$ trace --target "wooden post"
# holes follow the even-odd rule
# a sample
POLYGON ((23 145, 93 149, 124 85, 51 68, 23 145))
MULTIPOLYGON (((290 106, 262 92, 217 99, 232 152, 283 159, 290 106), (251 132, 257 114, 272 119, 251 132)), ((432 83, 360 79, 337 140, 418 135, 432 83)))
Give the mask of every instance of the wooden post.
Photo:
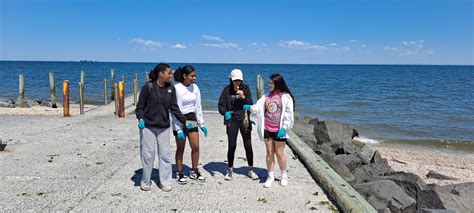
POLYGON ((122 74, 121 81, 123 81, 124 83, 125 79, 124 74, 123 76, 122 74))
POLYGON ((83 98, 84 94, 84 85, 83 83, 79 83, 79 99, 80 111, 80 115, 83 115, 84 113, 84 96, 83 98))
POLYGON ((134 101, 134 105, 138 104, 137 103, 137 99, 138 83, 138 78, 137 74, 135 74, 135 78, 133 82, 133 87, 134 101))
POLYGON ((264 90, 263 79, 261 75, 258 75, 257 78, 257 100, 261 98, 263 96, 264 92, 264 90))
POLYGON ((21 108, 25 107, 25 99, 24 92, 25 94, 24 85, 25 87, 24 82, 24 78, 23 74, 20 74, 19 77, 19 93, 17 103, 18 101, 18 106, 21 108))
POLYGON ((150 73, 146 72, 145 73, 146 79, 145 77, 146 81, 147 81, 151 80, 149 78, 149 74, 150 73))
POLYGON ((117 87, 118 87, 117 83, 114 83, 114 99, 115 109, 114 114, 117 115, 118 115, 118 92, 117 87))
POLYGON ((64 80, 63 83, 63 113, 64 117, 66 117, 70 116, 69 111, 69 82, 68 80, 64 80))
POLYGON ((107 105, 108 103, 108 98, 107 94, 108 96, 107 91, 107 81, 108 80, 104 79, 104 104, 107 105))
POLYGON ((50 93, 52 108, 57 108, 56 92, 55 81, 55 77, 54 72, 50 72, 49 74, 50 88, 50 93))
POLYGON ((111 71, 111 100, 115 100, 115 71, 113 68, 111 71))
POLYGON ((80 75, 80 84, 81 82, 84 90, 85 82, 85 73, 82 69, 80 75))
POLYGON ((119 102, 119 111, 118 116, 121 117, 125 117, 125 107, 124 102, 125 96, 124 85, 124 81, 120 81, 118 86, 119 102))

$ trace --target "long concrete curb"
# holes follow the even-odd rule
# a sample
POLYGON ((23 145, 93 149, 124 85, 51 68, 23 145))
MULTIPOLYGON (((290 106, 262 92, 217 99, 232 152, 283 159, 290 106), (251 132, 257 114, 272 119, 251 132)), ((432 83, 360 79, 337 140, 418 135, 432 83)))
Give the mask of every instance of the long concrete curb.
POLYGON ((330 197, 335 201, 344 212, 378 212, 375 208, 369 204, 367 200, 363 197, 348 183, 341 177, 318 155, 300 138, 292 131, 289 131, 289 137, 288 144, 303 162, 313 178, 323 185, 321 187, 328 192, 330 197))

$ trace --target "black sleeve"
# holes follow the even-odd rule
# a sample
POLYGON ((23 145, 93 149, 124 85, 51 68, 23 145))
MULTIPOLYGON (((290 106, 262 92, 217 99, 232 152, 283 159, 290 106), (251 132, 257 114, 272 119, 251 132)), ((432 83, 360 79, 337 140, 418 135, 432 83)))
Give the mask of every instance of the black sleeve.
POLYGON ((228 96, 229 96, 227 91, 227 87, 225 87, 222 92, 219 99, 218 106, 218 110, 221 115, 224 115, 227 111, 227 100, 228 96))
POLYGON ((247 86, 245 90, 244 89, 244 94, 245 98, 244 103, 248 105, 253 105, 253 101, 251 92, 249 87, 247 86))
POLYGON ((186 120, 187 120, 185 116, 181 113, 180 109, 177 103, 176 92, 176 91, 174 87, 175 86, 171 86, 172 93, 171 96, 170 110, 173 115, 183 124, 185 124, 186 120))
POLYGON ((146 83, 145 85, 143 85, 140 92, 138 102, 135 111, 137 119, 143 119, 144 117, 145 107, 147 103, 148 95, 149 97, 147 85, 146 83))

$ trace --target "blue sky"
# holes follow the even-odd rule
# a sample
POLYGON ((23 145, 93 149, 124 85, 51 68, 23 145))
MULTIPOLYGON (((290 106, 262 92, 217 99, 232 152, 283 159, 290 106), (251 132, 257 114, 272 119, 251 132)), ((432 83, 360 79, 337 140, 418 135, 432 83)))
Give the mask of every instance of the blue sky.
POLYGON ((238 63, 294 63, 329 64, 474 64, 473 23, 473 0, 357 0, 285 1, 205 1, 180 1, 68 0, 0 0, 0 60, 49 60, 56 61, 83 60, 145 62, 238 63))

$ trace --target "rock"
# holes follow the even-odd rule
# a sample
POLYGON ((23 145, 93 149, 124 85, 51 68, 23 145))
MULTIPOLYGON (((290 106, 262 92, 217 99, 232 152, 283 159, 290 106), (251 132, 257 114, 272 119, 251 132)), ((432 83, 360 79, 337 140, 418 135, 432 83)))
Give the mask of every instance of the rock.
POLYGON ((316 145, 316 150, 313 150, 319 155, 321 155, 323 153, 333 156, 337 156, 336 155, 331 147, 326 144, 319 144, 321 145, 316 145))
POLYGON ((441 174, 431 170, 429 170, 428 175, 427 173, 426 177, 435 179, 444 180, 456 180, 458 179, 450 176, 449 176, 441 174))
POLYGON ((314 134, 315 138, 317 139, 317 143, 320 144, 327 143, 331 142, 326 126, 324 121, 319 121, 317 118, 310 121, 310 124, 313 124, 314 134))
POLYGON ((374 179, 381 178, 378 176, 383 176, 385 175, 393 172, 393 170, 389 165, 386 159, 382 158, 380 154, 376 153, 373 158, 373 159, 370 164, 367 164, 359 167, 354 170, 353 171, 353 175, 356 177, 357 183, 361 183, 369 181, 374 179))
POLYGON ((388 208, 391 212, 415 212, 416 206, 416 201, 412 198, 408 196, 402 188, 392 181, 386 180, 381 180, 355 185, 354 188, 360 193, 378 210, 384 210, 388 208))
POLYGON ((443 205, 448 209, 454 210, 458 212, 468 212, 474 210, 474 182, 470 182, 466 183, 456 184, 441 186, 433 186, 434 190, 438 194, 441 201, 443 205))
POLYGON ((11 108, 15 107, 15 101, 13 99, 7 98, 0 98, 0 107, 6 107, 11 108))
POLYGON ((346 181, 350 183, 355 181, 355 178, 347 167, 340 161, 334 158, 332 155, 323 153, 323 154, 320 155, 327 164, 335 171, 346 181))
POLYGON ((318 142, 318 143, 337 142, 347 144, 351 144, 352 140, 353 133, 353 129, 351 125, 332 121, 319 121, 318 119, 314 119, 310 122, 314 125, 314 134, 318 142))
POLYGON ((362 160, 359 158, 352 155, 336 155, 335 158, 343 163, 351 172, 355 170, 357 168, 363 165, 362 160))
POLYGON ((317 142, 313 132, 313 126, 301 120, 295 120, 293 130, 303 141, 315 151, 316 150, 317 142))
POLYGON ((430 209, 424 208, 419 212, 424 213, 455 213, 455 211, 448 209, 430 209))

